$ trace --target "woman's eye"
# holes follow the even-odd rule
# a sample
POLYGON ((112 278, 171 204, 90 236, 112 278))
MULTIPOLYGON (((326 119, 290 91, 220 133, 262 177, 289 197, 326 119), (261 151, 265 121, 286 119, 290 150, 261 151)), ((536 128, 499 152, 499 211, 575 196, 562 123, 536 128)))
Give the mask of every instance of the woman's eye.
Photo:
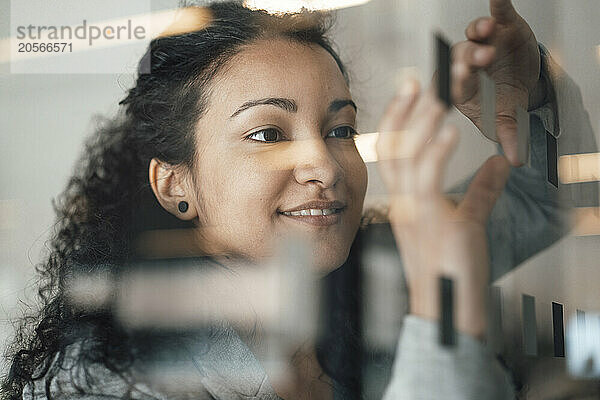
POLYGON ((347 138, 353 138, 357 133, 355 129, 350 126, 341 126, 336 128, 335 128, 328 133, 327 137, 338 138, 346 139, 347 138))
POLYGON ((264 142, 275 142, 280 140, 281 136, 280 132, 276 129, 272 128, 268 128, 253 133, 247 136, 247 138, 252 140, 264 142))

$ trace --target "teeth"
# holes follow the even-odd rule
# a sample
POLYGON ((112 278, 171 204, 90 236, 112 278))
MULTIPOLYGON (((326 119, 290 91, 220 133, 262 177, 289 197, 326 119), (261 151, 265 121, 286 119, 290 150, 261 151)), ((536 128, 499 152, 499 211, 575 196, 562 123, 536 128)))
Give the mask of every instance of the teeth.
POLYGON ((309 216, 330 215, 336 213, 336 209, 331 208, 329 209, 307 209, 296 211, 287 212, 283 212, 284 215, 293 216, 309 216))

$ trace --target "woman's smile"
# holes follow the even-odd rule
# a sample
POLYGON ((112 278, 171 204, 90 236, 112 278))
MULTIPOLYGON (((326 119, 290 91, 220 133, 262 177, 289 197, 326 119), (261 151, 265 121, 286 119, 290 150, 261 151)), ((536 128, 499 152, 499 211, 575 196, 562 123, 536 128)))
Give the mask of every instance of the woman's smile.
POLYGON ((345 204, 339 201, 312 201, 284 211, 278 211, 279 214, 292 220, 316 226, 329 226, 339 223, 341 219, 341 215, 345 208, 345 204))

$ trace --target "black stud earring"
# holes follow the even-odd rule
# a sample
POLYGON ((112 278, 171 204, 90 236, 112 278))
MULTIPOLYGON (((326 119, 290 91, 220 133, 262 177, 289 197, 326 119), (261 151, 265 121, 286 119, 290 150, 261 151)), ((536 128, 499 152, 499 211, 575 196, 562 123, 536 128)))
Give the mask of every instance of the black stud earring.
POLYGON ((180 201, 178 204, 178 208, 181 213, 186 213, 189 207, 188 202, 184 201, 180 201))

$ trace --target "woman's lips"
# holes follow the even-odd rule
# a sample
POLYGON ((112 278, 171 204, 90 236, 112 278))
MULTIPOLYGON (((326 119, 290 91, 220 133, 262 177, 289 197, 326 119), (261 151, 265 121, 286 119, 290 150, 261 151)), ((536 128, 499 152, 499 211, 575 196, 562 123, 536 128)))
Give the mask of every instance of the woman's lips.
POLYGON ((279 213, 282 217, 297 221, 298 222, 304 223, 316 226, 328 226, 333 225, 339 223, 341 218, 341 214, 344 210, 344 208, 337 208, 335 209, 323 210, 300 210, 301 215, 292 215, 288 212, 284 213, 279 211, 279 213), (316 212, 320 211, 320 215, 316 212), (307 214, 308 211, 311 214, 307 214))

